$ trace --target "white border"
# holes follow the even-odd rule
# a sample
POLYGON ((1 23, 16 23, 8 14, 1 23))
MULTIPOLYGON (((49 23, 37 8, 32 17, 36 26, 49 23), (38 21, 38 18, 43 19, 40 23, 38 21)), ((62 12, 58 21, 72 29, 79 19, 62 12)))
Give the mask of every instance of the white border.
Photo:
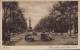
POLYGON ((45 49, 45 50, 49 49, 47 50, 60 49, 75 49, 78 48, 76 49, 80 48, 80 30, 79 32, 80 26, 79 27, 80 23, 80 19, 79 21, 80 17, 79 18, 80 14, 80 8, 79 4, 80 6, 80 1, 78 0, 3 0, 1 1, 1 0, 0 1, 0 20, 1 18, 0 23, 0 30, 1 28, 0 33, 0 41, 1 45, 0 45, 3 50, 33 50, 31 49, 38 50, 45 49), (78 1, 78 45, 46 45, 48 46, 42 45, 34 45, 30 46, 32 45, 20 46, 2 46, 2 41, 1 43, 2 37, 2 14, 1 16, 2 12, 2 9, 1 11, 2 6, 1 2, 2 3, 2 1, 29 1, 31 2, 36 1, 43 1, 41 2, 45 1, 43 2, 56 1, 78 1))

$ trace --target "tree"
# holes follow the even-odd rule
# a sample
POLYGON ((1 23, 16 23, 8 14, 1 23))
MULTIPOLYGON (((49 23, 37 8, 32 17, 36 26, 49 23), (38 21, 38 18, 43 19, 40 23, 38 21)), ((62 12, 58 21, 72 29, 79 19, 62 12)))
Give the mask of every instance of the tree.
POLYGON ((58 17, 61 19, 57 21, 62 21, 63 23, 68 25, 68 30, 70 30, 70 34, 71 34, 71 30, 74 29, 74 33, 78 32, 78 2, 76 1, 66 1, 62 2, 59 2, 59 6, 57 8, 55 5, 54 10, 60 12, 61 14, 59 15, 62 15, 58 17))
POLYGON ((27 29, 27 24, 24 17, 22 10, 18 7, 18 3, 13 1, 11 2, 2 2, 3 13, 2 22, 2 26, 3 40, 4 40, 8 37, 8 33, 10 36, 10 33, 16 33, 21 32, 21 33, 26 31, 27 29))
POLYGON ((60 1, 54 6, 53 7, 50 11, 50 15, 49 13, 48 17, 46 17, 43 19, 36 25, 35 30, 39 31, 38 30, 44 31, 43 30, 46 31, 46 29, 49 31, 59 32, 64 33, 64 32, 68 32, 69 29, 71 33, 72 28, 73 29, 75 29, 74 33, 75 33, 77 29, 78 32, 78 2, 76 1, 61 1, 63 2, 60 1), (42 29, 42 28, 43 28, 44 29, 42 29))

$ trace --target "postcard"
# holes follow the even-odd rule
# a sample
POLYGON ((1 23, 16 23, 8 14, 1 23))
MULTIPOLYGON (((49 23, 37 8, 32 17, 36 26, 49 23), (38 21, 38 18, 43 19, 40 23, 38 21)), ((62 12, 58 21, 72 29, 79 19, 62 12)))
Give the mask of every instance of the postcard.
POLYGON ((0 4, 0 8, 1 8, 0 12, 1 16, 1 25, 0 23, 1 27, 0 26, 1 30, 1 47, 4 49, 10 50, 8 49, 16 50, 14 49, 18 50, 23 49, 21 50, 32 49, 47 49, 62 48, 62 49, 65 48, 69 49, 70 48, 80 48, 80 41, 79 43, 80 38, 78 37, 80 37, 79 28, 79 8, 80 10, 79 5, 79 1, 77 0, 70 0, 72 1, 67 0, 63 1, 65 0, 54 0, 56 1, 50 0, 40 0, 42 1, 38 0, 2 0, 0 4))

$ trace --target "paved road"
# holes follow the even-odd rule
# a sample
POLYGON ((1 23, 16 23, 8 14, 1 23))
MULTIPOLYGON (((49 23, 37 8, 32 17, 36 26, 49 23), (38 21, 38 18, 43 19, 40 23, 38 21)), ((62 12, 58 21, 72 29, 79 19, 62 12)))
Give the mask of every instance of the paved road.
POLYGON ((63 45, 69 44, 67 45, 72 44, 78 43, 77 42, 77 38, 73 38, 61 36, 55 36, 55 40, 49 41, 43 41, 39 40, 32 42, 25 41, 25 34, 27 33, 23 33, 23 34, 16 35, 18 36, 14 38, 19 38, 19 41, 18 39, 16 43, 15 41, 15 45, 62 45, 65 44, 63 45))

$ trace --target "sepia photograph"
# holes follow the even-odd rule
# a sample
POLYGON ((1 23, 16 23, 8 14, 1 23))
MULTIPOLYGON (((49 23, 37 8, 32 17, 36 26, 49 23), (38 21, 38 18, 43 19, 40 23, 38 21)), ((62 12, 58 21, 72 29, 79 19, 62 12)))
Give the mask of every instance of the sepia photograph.
POLYGON ((28 1, 3 1, 2 4, 2 45, 5 46, 22 46, 26 45, 24 46, 31 45, 78 45, 78 1, 51 1, 47 2, 41 1, 32 1, 34 2, 28 1))

